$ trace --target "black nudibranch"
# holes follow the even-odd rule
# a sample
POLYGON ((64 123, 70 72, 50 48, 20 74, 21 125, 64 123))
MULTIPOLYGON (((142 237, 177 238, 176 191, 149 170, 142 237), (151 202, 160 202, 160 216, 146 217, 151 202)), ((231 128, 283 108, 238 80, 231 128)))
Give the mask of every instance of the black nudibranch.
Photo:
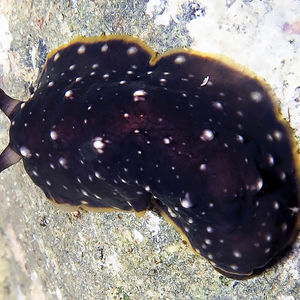
POLYGON ((253 74, 226 59, 186 49, 179 49, 158 55, 140 40, 127 36, 108 36, 95 38, 78 38, 60 47, 49 54, 35 91, 27 102, 12 99, 0 90, 0 108, 11 120, 10 143, 0 156, 0 172, 22 159, 28 175, 45 193, 47 197, 60 204, 107 210, 118 209, 128 211, 142 212, 155 205, 159 210, 184 236, 194 250, 208 259, 216 269, 227 276, 235 278, 246 278, 260 272, 293 242, 296 236, 299 205, 298 181, 299 170, 295 144, 288 124, 282 119, 270 88, 253 74))

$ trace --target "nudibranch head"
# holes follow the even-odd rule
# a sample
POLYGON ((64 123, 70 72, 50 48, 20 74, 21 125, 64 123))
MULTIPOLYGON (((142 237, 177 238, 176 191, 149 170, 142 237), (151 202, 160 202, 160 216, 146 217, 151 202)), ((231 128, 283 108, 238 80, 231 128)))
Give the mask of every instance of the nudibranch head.
POLYGON ((173 50, 159 56, 140 40, 126 36, 107 36, 96 38, 80 38, 60 47, 49 54, 35 91, 26 103, 12 99, 1 91, 0 107, 11 120, 10 143, 0 156, 0 171, 22 159, 27 172, 34 182, 45 192, 46 196, 57 203, 101 210, 119 210, 142 212, 155 205, 163 216, 173 224, 187 239, 193 249, 208 259, 216 269, 232 278, 246 278, 262 270, 294 241, 299 213, 298 160, 291 130, 280 114, 273 93, 267 85, 253 74, 227 59, 186 49, 173 50))

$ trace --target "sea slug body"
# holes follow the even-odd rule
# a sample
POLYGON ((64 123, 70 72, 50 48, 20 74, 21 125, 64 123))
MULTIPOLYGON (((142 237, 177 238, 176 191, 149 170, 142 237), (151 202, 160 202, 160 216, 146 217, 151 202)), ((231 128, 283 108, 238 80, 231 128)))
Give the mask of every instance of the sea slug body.
POLYGON ((142 212, 155 205, 163 216, 179 230, 194 250, 208 259, 215 268, 227 276, 235 278, 245 278, 260 272, 295 240, 299 207, 298 180, 299 171, 296 147, 290 129, 279 113, 271 89, 253 74, 227 59, 186 49, 173 50, 157 56, 153 50, 139 40, 128 36, 106 36, 94 38, 78 38, 60 47, 49 54, 35 91, 28 101, 24 102, 13 99, 0 90, 0 108, 11 120, 10 143, 0 156, 0 171, 22 159, 26 170, 33 181, 56 203, 108 211, 118 209, 128 211, 142 212))

